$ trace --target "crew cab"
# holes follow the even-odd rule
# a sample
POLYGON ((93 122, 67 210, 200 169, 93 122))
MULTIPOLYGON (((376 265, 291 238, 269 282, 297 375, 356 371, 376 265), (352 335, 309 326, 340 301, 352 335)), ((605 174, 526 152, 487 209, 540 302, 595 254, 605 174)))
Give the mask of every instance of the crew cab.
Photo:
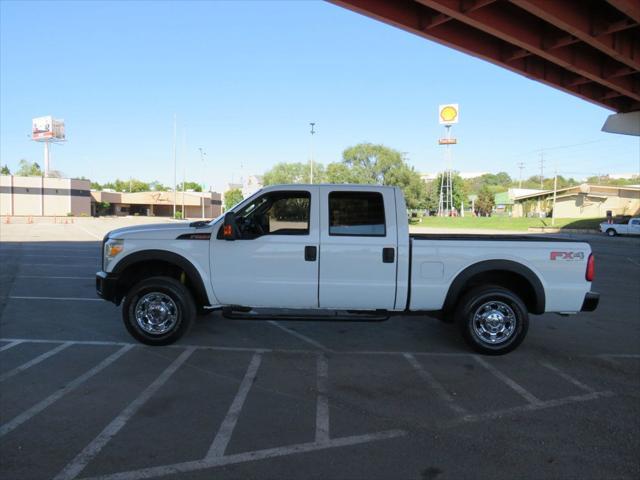
POLYGON ((640 217, 635 218, 631 218, 627 223, 612 223, 604 222, 600 224, 600 231, 606 234, 611 237, 618 235, 640 235, 640 217))
POLYGON ((169 344, 183 336, 197 313, 219 309, 231 318, 376 319, 413 314, 437 317, 457 324, 469 345, 483 354, 503 354, 516 348, 524 339, 529 325, 529 314, 556 312, 566 314, 596 309, 600 296, 590 291, 594 273, 594 260, 589 244, 563 239, 527 236, 429 235, 410 235, 405 201, 400 188, 386 186, 338 185, 286 185, 265 187, 213 221, 135 226, 110 231, 104 238, 102 271, 96 274, 97 293, 103 298, 121 305, 125 327, 138 341, 153 345, 169 344))

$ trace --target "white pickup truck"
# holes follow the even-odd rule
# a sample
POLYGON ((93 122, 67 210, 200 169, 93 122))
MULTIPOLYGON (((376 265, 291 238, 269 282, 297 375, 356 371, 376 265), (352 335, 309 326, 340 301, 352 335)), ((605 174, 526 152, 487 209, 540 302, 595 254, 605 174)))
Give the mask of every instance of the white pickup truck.
POLYGON ((393 315, 423 314, 457 322, 466 341, 479 352, 499 355, 515 349, 527 335, 529 313, 559 312, 563 314, 595 310, 600 296, 590 291, 594 273, 594 259, 588 243, 530 236, 410 235, 404 197, 399 187, 344 185, 290 185, 266 187, 213 221, 126 227, 109 232, 103 240, 102 270, 96 276, 97 293, 103 298, 122 305, 124 326, 139 341, 156 346, 174 342, 186 332, 196 313, 220 309, 231 318, 326 319, 378 320, 393 315))
POLYGON ((618 224, 616 223, 612 223, 604 222, 600 224, 600 231, 606 234, 611 237, 618 235, 640 235, 640 217, 636 218, 631 218, 626 224, 622 223, 618 224))

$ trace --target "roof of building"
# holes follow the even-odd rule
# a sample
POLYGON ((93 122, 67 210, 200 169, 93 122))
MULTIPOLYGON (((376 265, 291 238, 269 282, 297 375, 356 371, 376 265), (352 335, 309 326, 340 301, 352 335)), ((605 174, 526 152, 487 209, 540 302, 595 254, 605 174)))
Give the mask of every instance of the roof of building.
MULTIPOLYGON (((628 186, 630 185, 620 186, 599 185, 591 184, 582 184, 555 190, 556 195, 563 194, 572 190, 576 190, 576 193, 590 194, 591 189, 618 190, 622 190, 636 192, 640 192, 640 188, 636 186, 628 186)), ((549 196, 554 194, 554 190, 546 190, 540 192, 516 197, 515 200, 518 201, 532 198, 549 196)))

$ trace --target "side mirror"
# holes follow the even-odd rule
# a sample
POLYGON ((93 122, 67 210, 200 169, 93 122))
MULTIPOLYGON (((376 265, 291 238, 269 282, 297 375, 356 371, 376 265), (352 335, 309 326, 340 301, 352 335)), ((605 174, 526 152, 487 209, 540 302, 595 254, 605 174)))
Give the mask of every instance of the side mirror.
POLYGON ((226 240, 235 240, 237 237, 237 225, 235 219, 235 214, 232 212, 227 212, 224 217, 223 226, 222 228, 223 232, 222 238, 226 240))

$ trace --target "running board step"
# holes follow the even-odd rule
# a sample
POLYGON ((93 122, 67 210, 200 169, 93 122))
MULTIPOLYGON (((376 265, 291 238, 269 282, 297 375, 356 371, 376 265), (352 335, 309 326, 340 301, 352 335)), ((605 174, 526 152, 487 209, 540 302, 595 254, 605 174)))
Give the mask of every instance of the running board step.
POLYGON ((342 321, 365 322, 379 322, 389 320, 389 315, 385 313, 368 312, 364 313, 348 312, 320 312, 312 310, 306 311, 291 311, 293 310, 278 311, 270 310, 265 312, 253 310, 246 311, 245 309, 239 310, 223 308, 222 313, 224 318, 236 320, 261 320, 284 321, 342 321))

